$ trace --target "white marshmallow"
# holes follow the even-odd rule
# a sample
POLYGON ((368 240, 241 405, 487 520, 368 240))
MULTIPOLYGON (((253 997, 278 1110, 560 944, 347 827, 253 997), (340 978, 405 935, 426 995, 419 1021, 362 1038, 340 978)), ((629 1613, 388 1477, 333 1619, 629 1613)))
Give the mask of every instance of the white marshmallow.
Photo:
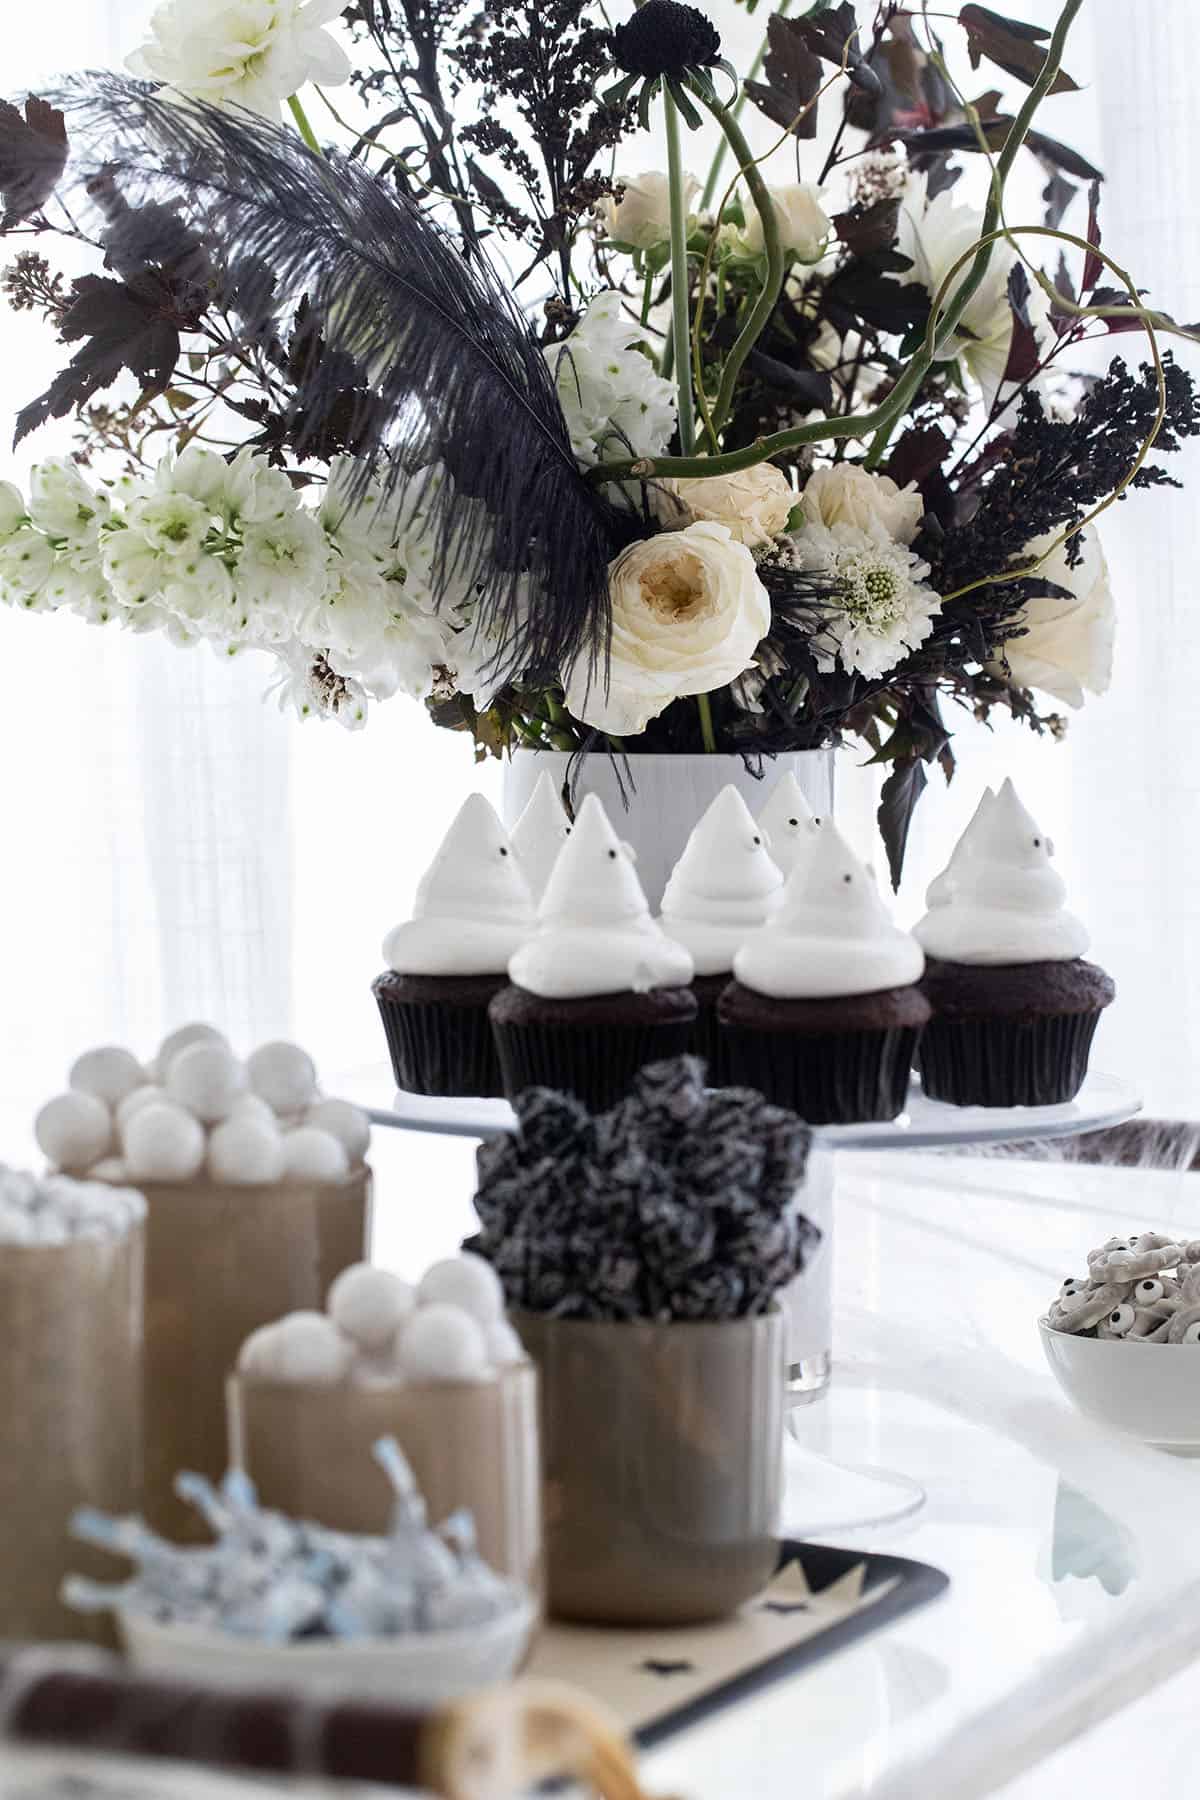
POLYGON ((123 1135, 129 1121, 143 1106, 157 1102, 165 1102, 167 1098, 166 1090, 159 1085, 147 1083, 135 1088, 120 1101, 115 1110, 115 1118, 118 1135, 123 1135))
POLYGON ((488 1325, 485 1331, 487 1351, 490 1362, 496 1367, 510 1367, 527 1361, 526 1354, 519 1336, 505 1318, 488 1325))
POLYGON ((73 1064, 68 1078, 70 1089, 90 1094, 111 1108, 119 1104, 126 1096, 146 1083, 146 1074, 141 1065, 129 1050, 114 1046, 105 1046, 86 1051, 73 1064))
POLYGON ((458 1307, 446 1304, 433 1304, 418 1307, 400 1335, 398 1346, 398 1361, 406 1378, 417 1381, 478 1381, 486 1379, 489 1373, 487 1350, 483 1329, 476 1319, 458 1307))
POLYGON ((124 1152, 130 1176, 135 1181, 183 1182, 192 1179, 203 1165, 205 1150, 205 1133, 198 1121, 182 1108, 166 1102, 144 1105, 128 1122, 124 1135, 124 1152))
POLYGON ((188 1024, 171 1033, 163 1042, 154 1061, 153 1068, 158 1080, 163 1082, 175 1057, 184 1049, 197 1042, 215 1042, 228 1048, 227 1040, 219 1030, 207 1024, 197 1022, 188 1024))
POLYGON ((34 1125, 35 1138, 48 1160, 58 1168, 70 1171, 83 1171, 106 1155, 111 1145, 112 1123, 107 1106, 92 1094, 73 1090, 49 1100, 38 1112, 34 1125))
POLYGON ((414 1309, 417 1297, 412 1287, 393 1273, 360 1262, 344 1270, 331 1285, 326 1303, 328 1314, 343 1332, 365 1350, 379 1355, 394 1343, 398 1330, 414 1309))
POLYGON ((274 1122, 250 1117, 230 1118, 213 1128, 208 1141, 208 1170, 214 1181, 231 1185, 267 1185, 279 1181, 284 1173, 284 1150, 283 1139, 274 1122))
POLYGON ((484 1327, 502 1318, 505 1310, 504 1294, 499 1278, 489 1262, 470 1252, 432 1264, 418 1285, 418 1304, 443 1303, 464 1310, 484 1327))
POLYGON ((278 1114, 306 1109, 316 1098, 316 1071, 312 1060, 304 1050, 297 1045, 281 1041, 265 1044, 254 1051, 246 1063, 251 1088, 267 1101, 278 1114))
POLYGON ((226 1118, 246 1086, 246 1072, 225 1045, 203 1040, 188 1045, 173 1058, 165 1079, 166 1090, 171 1099, 194 1114, 202 1123, 213 1124, 226 1118))
POLYGON ((349 1158, 343 1144, 330 1133, 311 1126, 304 1126, 285 1133, 283 1140, 285 1174, 287 1178, 300 1181, 335 1182, 342 1180, 349 1173, 349 1158))
POLYGON ((342 1143, 351 1161, 357 1163, 364 1159, 370 1143, 371 1127, 366 1113, 352 1103, 336 1098, 320 1099, 308 1109, 304 1116, 304 1124, 315 1126, 330 1133, 342 1143))
POLYGON ((353 1356, 353 1346, 323 1314, 303 1310, 287 1316, 272 1328, 276 1334, 275 1355, 279 1378, 290 1381, 332 1386, 344 1380, 348 1374, 353 1356))

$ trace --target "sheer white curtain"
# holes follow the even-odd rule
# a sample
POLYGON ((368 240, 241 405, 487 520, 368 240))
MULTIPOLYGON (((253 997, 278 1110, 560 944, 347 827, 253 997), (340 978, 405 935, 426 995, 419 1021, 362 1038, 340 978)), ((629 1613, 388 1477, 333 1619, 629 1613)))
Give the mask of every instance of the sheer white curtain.
MULTIPOLYGON (((460 795, 472 784, 495 788, 497 769, 474 769, 469 741, 432 730, 417 706, 380 707, 364 734, 294 724, 260 702, 266 666, 252 656, 230 668, 202 650, 182 654, 159 642, 0 611, 3 878, 0 882, 0 975, 8 1026, 0 1040, 0 1104, 19 1116, 50 1089, 82 1043, 113 1038, 144 1046, 186 1014, 220 1018, 238 1041, 289 1030, 313 1045, 327 1071, 377 1060, 381 1047, 369 989, 384 929, 407 908, 414 883, 460 795)), ((1193 739, 1199 710, 1200 622, 1194 603, 1196 488, 1188 495, 1146 495, 1109 515, 1104 534, 1122 610, 1116 689, 1074 723, 1066 746, 1034 745, 1014 730, 961 731, 962 774, 949 796, 932 790, 919 816, 901 912, 914 915, 921 887, 986 781, 1012 771, 1058 841, 1074 901, 1093 926, 1096 954, 1119 978, 1122 998, 1104 1027, 1103 1064, 1141 1079, 1155 1107, 1200 1113, 1200 952, 1192 948, 1200 821, 1193 739)), ((1086 0, 1070 60, 1086 91, 1056 101, 1048 128, 1096 157, 1106 170, 1105 243, 1176 316, 1200 316, 1200 236, 1193 171, 1200 140, 1191 109, 1200 69, 1189 0, 1163 0, 1134 14, 1118 0, 1086 0)), ((65 65, 118 60, 137 39, 151 0, 57 0, 51 14, 32 11, 6 22, 4 88, 16 89, 65 65)), ((37 321, 0 314, 0 419, 36 390, 61 355, 37 321)), ((742 63, 752 54, 761 22, 722 0, 712 9, 742 63)), ((0 451, 0 474, 23 480, 30 460, 67 441, 48 432, 12 457, 0 451)), ((842 784, 848 809, 865 818, 870 787, 849 770, 842 784)), ((661 150, 631 147, 623 168, 662 165, 661 150)), ((1021 15, 1047 24, 1057 11, 1051 0, 1025 0, 1021 15)), ((1182 457, 1179 470, 1200 483, 1200 457, 1182 457)))

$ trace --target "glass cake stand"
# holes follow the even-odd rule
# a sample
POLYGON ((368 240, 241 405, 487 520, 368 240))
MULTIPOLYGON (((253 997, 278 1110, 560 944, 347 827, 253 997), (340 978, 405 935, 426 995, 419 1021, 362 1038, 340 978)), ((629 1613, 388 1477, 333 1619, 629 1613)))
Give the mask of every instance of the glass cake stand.
MULTIPOLYGON (((838 1152, 947 1151, 1043 1143, 1110 1128, 1128 1120, 1141 1110, 1141 1096, 1130 1083, 1098 1071, 1090 1073, 1074 1102, 1041 1108, 962 1108, 926 1099, 915 1076, 905 1110, 894 1122, 818 1128, 803 1197, 804 1210, 821 1226, 825 1240, 803 1275, 782 1297, 791 1336, 788 1466, 790 1483, 804 1497, 803 1516, 788 1521, 793 1534, 812 1538, 899 1521, 920 1510, 927 1499, 923 1484, 898 1470, 838 1460, 816 1446, 823 1432, 816 1403, 827 1391, 831 1373, 833 1200, 838 1152)), ((335 1090, 365 1107, 375 1125, 404 1132, 478 1141, 513 1128, 516 1119, 507 1101, 460 1097, 442 1099, 396 1093, 388 1065, 380 1064, 343 1078, 335 1090)))

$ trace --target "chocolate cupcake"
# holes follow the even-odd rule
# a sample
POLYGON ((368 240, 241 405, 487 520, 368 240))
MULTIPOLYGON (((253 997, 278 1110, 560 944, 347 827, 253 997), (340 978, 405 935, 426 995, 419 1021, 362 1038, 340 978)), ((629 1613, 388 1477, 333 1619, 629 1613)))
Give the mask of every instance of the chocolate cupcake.
POLYGON ((661 920, 664 931, 691 954, 695 968, 693 987, 698 1006, 691 1047, 706 1063, 710 1086, 729 1085, 724 1039, 717 1022, 716 1004, 731 975, 735 951, 778 909, 783 897, 783 877, 765 848, 764 836, 735 787, 730 784, 718 794, 691 834, 664 892, 661 920))
POLYGON ((428 1095, 500 1096, 504 1091, 488 1015, 489 1002, 507 983, 507 960, 534 930, 535 918, 531 894, 515 853, 494 810, 482 795, 473 794, 464 803, 418 888, 412 919, 392 929, 382 948, 389 969, 372 984, 387 1038, 395 1079, 401 1090, 428 1095))
POLYGON ((927 897, 929 909, 914 931, 928 958, 923 985, 934 1015, 920 1045, 919 1063, 925 1095, 959 1105, 1001 1106, 1062 1104, 1075 1097, 1085 1078, 1092 1041, 1102 1012, 1115 996, 1114 984, 1104 971, 1082 959, 1089 942, 1086 928, 1064 908, 1065 886, 1051 863, 1052 847, 1008 782, 976 812, 947 869, 927 897))
POLYGON ((725 1036, 727 1065, 733 1082, 753 1087, 814 1125, 891 1120, 904 1108, 914 1050, 931 1008, 916 984, 923 970, 923 955, 915 940, 892 924, 872 876, 857 861, 832 823, 825 823, 816 834, 809 858, 788 880, 780 912, 741 947, 734 959, 734 977, 718 1002, 718 1019, 725 1036))
POLYGON ((573 1093, 593 1111, 603 1111, 624 1097, 641 1066, 686 1051, 698 1007, 689 985, 693 971, 692 957, 652 920, 628 850, 620 843, 597 797, 588 795, 555 864, 539 909, 539 929, 509 960, 510 983, 493 998, 489 1010, 505 1090, 511 1097, 536 1084, 573 1093))

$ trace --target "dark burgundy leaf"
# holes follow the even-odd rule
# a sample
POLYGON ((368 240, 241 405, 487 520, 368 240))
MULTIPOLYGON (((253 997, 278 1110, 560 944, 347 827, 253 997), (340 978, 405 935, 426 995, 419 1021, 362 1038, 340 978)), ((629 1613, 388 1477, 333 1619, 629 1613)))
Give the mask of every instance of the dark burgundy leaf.
POLYGON ((146 394, 162 392, 169 384, 181 351, 178 329, 141 296, 121 282, 105 277, 85 276, 73 285, 74 299, 62 321, 62 337, 67 343, 88 339, 66 367, 57 374, 46 393, 22 409, 18 416, 14 445, 47 420, 62 417, 110 385, 124 370, 134 374, 146 394))
POLYGON ((1027 272, 1022 262, 1015 262, 1009 274, 1007 285, 1007 298, 1017 319, 1028 327, 1032 327, 1029 312, 1029 302, 1031 294, 1031 286, 1027 272))
POLYGON ((941 466, 952 448, 952 441, 941 428, 935 425, 913 425, 903 432, 892 448, 886 467, 886 472, 901 488, 912 482, 921 488, 941 466))
POLYGON ((1053 229, 1057 228, 1080 190, 1076 184, 1068 181, 1056 171, 1052 171, 1042 194, 1044 208, 1043 223, 1053 229))
MULTIPOLYGON (((1096 248, 1100 247, 1102 241, 1098 217, 1100 197, 1100 185, 1098 181, 1093 183, 1089 191, 1089 213, 1086 232, 1087 242, 1096 248)), ((1088 296, 1102 276, 1104 265, 1100 258, 1089 252, 1085 259, 1081 283, 1081 296, 1088 296)))
POLYGON ((776 124, 792 131, 797 138, 810 139, 816 135, 818 109, 813 102, 822 82, 823 72, 820 58, 810 46, 803 32, 796 29, 799 22, 777 14, 769 18, 767 31, 768 47, 763 66, 765 82, 745 82, 745 92, 752 102, 776 124))
POLYGON ((916 758, 898 761, 883 784, 877 820, 887 856, 893 889, 899 890, 908 836, 914 811, 928 783, 923 763, 916 758))
POLYGON ((495 180, 483 170, 474 157, 467 157, 467 168, 474 190, 486 205, 494 207, 498 205, 502 208, 507 204, 503 190, 495 180))
POLYGON ((1031 129, 1026 134, 1026 145, 1045 163, 1067 175, 1082 181, 1103 181, 1103 174, 1081 155, 1069 147, 1041 132, 1031 129))
MULTIPOLYGON (((1030 86, 1039 77, 1045 61, 1045 52, 1042 46, 1050 35, 1048 30, 1010 19, 981 5, 969 4, 961 8, 958 20, 966 31, 971 64, 974 69, 985 58, 1018 80, 1030 86)), ((1078 84, 1061 68, 1048 91, 1052 94, 1077 90, 1078 84)))
POLYGON ((856 11, 853 0, 842 0, 842 4, 827 7, 802 18, 781 20, 796 35, 801 36, 816 55, 837 66, 845 65, 851 83, 865 93, 880 97, 883 90, 879 76, 863 57, 858 37, 856 11))
POLYGON ((1003 379, 1003 383, 1022 383, 1030 379, 1040 366, 1041 352, 1034 332, 1027 319, 1014 313, 1013 330, 1003 379))
POLYGON ((835 216, 833 223, 838 238, 854 256, 869 256, 881 250, 890 249, 896 241, 900 206, 900 200, 883 198, 867 206, 858 205, 835 216))
POLYGON ((879 273, 878 260, 851 259, 825 287, 825 306, 827 317, 843 333, 864 323, 901 336, 916 327, 923 328, 928 318, 929 297, 917 283, 901 284, 879 273))
MULTIPOLYGON (((926 195, 931 201, 940 193, 948 191, 958 183, 964 172, 962 168, 952 162, 946 153, 935 157, 923 159, 926 170, 926 195)), ((914 163, 914 167, 920 167, 921 163, 914 163)))
POLYGON ((26 102, 24 115, 11 103, 0 100, 0 196, 4 202, 0 230, 10 228, 40 210, 52 194, 65 168, 68 150, 64 116, 46 102, 32 95, 26 102))
POLYGON ((756 348, 748 358, 748 368, 781 392, 810 408, 828 411, 832 405, 832 379, 829 373, 808 368, 794 368, 756 348))
MULTIPOLYGON (((904 145, 910 157, 931 153, 942 153, 956 151, 981 152, 980 136, 971 124, 962 124, 935 127, 927 130, 898 132, 896 136, 904 145)), ((1009 117, 999 117, 981 122, 981 129, 990 150, 995 151, 1002 145, 1011 121, 1009 117)))

